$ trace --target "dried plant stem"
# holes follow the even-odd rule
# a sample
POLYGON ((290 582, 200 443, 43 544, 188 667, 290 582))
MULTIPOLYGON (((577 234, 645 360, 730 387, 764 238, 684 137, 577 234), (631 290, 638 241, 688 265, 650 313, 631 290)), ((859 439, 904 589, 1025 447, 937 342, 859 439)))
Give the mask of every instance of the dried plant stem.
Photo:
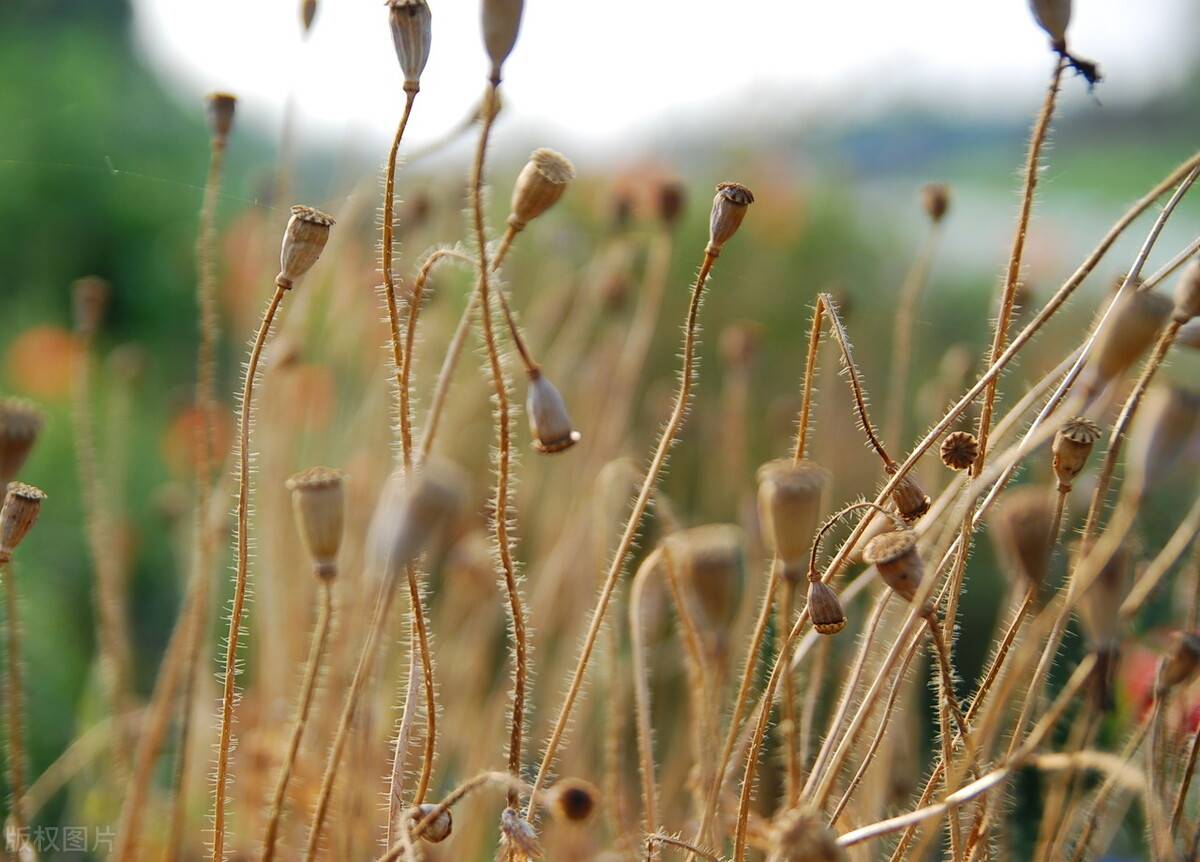
POLYGON ((239 412, 238 475, 238 495, 236 509, 236 564, 234 592, 225 647, 223 689, 220 715, 214 803, 213 862, 222 862, 224 855, 229 756, 232 739, 232 722, 236 693, 237 658, 248 579, 250 467, 250 441, 253 410, 254 385, 263 348, 268 337, 276 313, 289 287, 282 284, 277 284, 260 323, 247 363, 239 412))
MULTIPOLYGON (((670 418, 662 430, 656 448, 601 588, 567 692, 546 745, 533 787, 538 791, 546 779, 566 729, 612 595, 631 549, 643 515, 689 404, 693 382, 698 317, 706 283, 718 255, 706 249, 704 258, 692 288, 684 329, 683 366, 675 402, 670 418)), ((527 809, 527 818, 533 815, 532 799, 527 809)))
POLYGON ((830 297, 823 294, 821 299, 830 321, 830 328, 839 347, 861 429, 867 437, 870 445, 882 461, 887 472, 892 473, 897 469, 897 465, 887 452, 883 442, 878 436, 868 413, 867 398, 861 380, 861 376, 844 326, 830 297))
POLYGON ((21 836, 31 817, 26 798, 26 755, 24 743, 24 688, 23 681, 19 601, 12 561, 0 562, 0 577, 4 582, 6 664, 3 693, 7 708, 7 776, 10 805, 9 823, 6 827, 5 847, 8 847, 7 832, 9 825, 21 836))
POLYGON ((811 743, 820 693, 824 687, 831 649, 831 640, 823 637, 817 647, 817 654, 808 672, 808 680, 802 706, 800 736, 800 759, 804 769, 808 768, 811 743))
MULTIPOLYGON (((644 831, 653 832, 657 830, 658 816, 658 802, 651 716, 651 698, 642 622, 642 598, 648 577, 655 567, 647 560, 638 570, 630 585, 628 608, 634 700, 634 711, 639 771, 641 779, 642 817, 644 831)), ((662 556, 660 551, 655 550, 651 556, 662 556)))
MULTIPOLYGON (((1145 768, 1147 787, 1147 826, 1152 859, 1156 862, 1171 856, 1170 840, 1163 817, 1161 788, 1159 783, 1165 770, 1162 748, 1165 712, 1164 708, 1165 696, 1160 694, 1155 699, 1151 717, 1145 768)), ((1161 679, 1161 665, 1159 675, 1161 679)))
POLYGON ((1195 771, 1200 750, 1200 731, 1191 735, 1182 779, 1173 805, 1171 821, 1171 833, 1177 833, 1181 821, 1189 790, 1195 771))
MULTIPOLYGON (((790 668, 783 676, 781 697, 779 734, 783 737, 783 757, 785 764, 784 800, 790 806, 798 799, 800 784, 799 746, 794 678, 790 668)), ((778 631, 783 632, 790 630, 791 620, 794 613, 796 586, 791 579, 785 578, 778 610, 778 631)), ((787 668, 791 650, 782 660, 787 668)))
POLYGON ((317 620, 303 677, 292 731, 276 783, 268 815, 261 859, 266 862, 274 858, 279 825, 281 820, 288 786, 309 716, 321 664, 330 632, 333 614, 332 586, 329 579, 322 578, 319 589, 319 606, 317 620))
POLYGON ((893 331, 889 384, 884 416, 883 439, 893 447, 901 445, 907 401, 906 392, 912 355, 912 342, 914 322, 921 295, 928 281, 930 269, 940 234, 940 222, 933 222, 901 287, 893 331))
POLYGON ((1054 778, 1039 828, 1038 842, 1035 847, 1034 859, 1050 862, 1063 856, 1059 841, 1065 839, 1065 831, 1076 805, 1076 792, 1083 770, 1076 767, 1075 761, 1090 745, 1103 717, 1093 710, 1080 709, 1076 714, 1069 731, 1062 756, 1070 760, 1054 778))
POLYGON ((712 852, 701 847, 694 843, 682 839, 677 836, 672 836, 660 832, 646 837, 644 843, 644 853, 643 860, 647 861, 653 858, 653 853, 656 848, 663 845, 685 850, 690 854, 694 854, 712 862, 721 862, 721 857, 712 852))
MULTIPOLYGON (((1083 828, 1077 841, 1071 858, 1072 862, 1079 862, 1087 856, 1093 833, 1112 793, 1117 789, 1118 781, 1115 775, 1109 775, 1096 793, 1083 828)), ((1121 755, 1122 763, 1128 763, 1136 754, 1149 731, 1157 706, 1156 702, 1155 708, 1148 711, 1126 743, 1121 755)))

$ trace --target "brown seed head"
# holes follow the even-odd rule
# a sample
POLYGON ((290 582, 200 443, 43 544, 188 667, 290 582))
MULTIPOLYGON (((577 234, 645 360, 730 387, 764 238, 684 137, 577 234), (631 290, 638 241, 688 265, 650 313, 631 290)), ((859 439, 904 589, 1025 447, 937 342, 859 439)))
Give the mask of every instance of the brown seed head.
POLYGON ((550 808, 559 819, 574 823, 581 823, 590 819, 597 807, 599 794, 596 788, 588 782, 581 779, 566 778, 559 781, 549 789, 550 808))
POLYGON ((946 436, 942 442, 940 449, 941 460, 945 466, 955 471, 965 470, 972 466, 978 458, 979 452, 978 441, 974 434, 967 431, 956 431, 946 436))
POLYGON ((296 474, 287 481, 287 487, 291 491, 295 518, 301 538, 313 563, 316 574, 323 578, 332 578, 337 572, 336 562, 343 534, 345 504, 344 475, 341 471, 322 467, 313 467, 296 474))
MULTIPOLYGON (((436 816, 421 834, 421 838, 430 843, 440 843, 445 840, 451 835, 453 827, 453 819, 449 809, 441 809, 436 816)), ((430 803, 423 803, 413 810, 410 817, 414 824, 419 823, 440 807, 430 803)))
POLYGON ((754 196, 745 186, 732 182, 723 182, 717 185, 710 218, 710 238, 706 251, 709 255, 714 257, 719 254, 726 242, 735 234, 743 220, 749 205, 754 202, 754 196))
POLYGON ((863 550, 863 558, 866 563, 876 566, 881 577, 888 586, 907 601, 912 601, 916 594, 924 574, 924 568, 918 552, 916 535, 910 530, 884 532, 871 540, 863 550))
POLYGON ((744 574, 744 537, 740 528, 729 524, 711 524, 672 533, 664 542, 685 595, 691 599, 699 612, 701 626, 707 632, 722 633, 732 624, 739 605, 744 574))
POLYGON ((844 849, 838 846, 835 833, 827 826, 824 818, 814 811, 794 808, 783 813, 776 819, 771 832, 767 862, 846 862, 849 858, 844 849))
POLYGON ((927 512, 931 505, 931 500, 926 494, 916 478, 910 472, 903 477, 892 492, 892 500, 900 516, 908 523, 913 523, 927 512))
POLYGON ((667 179, 660 182, 657 189, 656 203, 658 217, 666 227, 673 227, 678 221, 681 216, 686 205, 686 189, 680 181, 673 179, 667 179))
POLYGON ((1066 31, 1070 21, 1071 13, 1071 0, 1031 0, 1030 6, 1038 25, 1049 35, 1055 48, 1059 50, 1065 50, 1066 42, 1066 31))
POLYGON ((565 156, 551 149, 541 148, 534 151, 518 176, 512 194, 508 224, 516 230, 522 230, 529 222, 543 214, 560 199, 575 176, 574 166, 565 156))
POLYGON ((1195 442, 1200 432, 1200 393, 1173 386, 1158 386, 1150 389, 1145 396, 1129 435, 1127 470, 1130 486, 1138 493, 1143 493, 1169 478, 1176 464, 1195 442))
POLYGON ((1200 315, 1200 259, 1194 259, 1185 269, 1180 278, 1174 298, 1175 304, 1172 316, 1174 320, 1182 325, 1200 315))
POLYGON ((570 448, 581 439, 581 434, 574 429, 563 398, 556 389, 539 370, 530 376, 526 405, 534 448, 544 454, 558 453, 570 448))
POLYGON ((1160 696, 1175 687, 1191 680, 1200 668, 1200 631, 1179 631, 1173 633, 1165 656, 1162 661, 1157 691, 1160 696))
POLYGON ((0 563, 7 563, 11 558, 12 554, 33 526, 38 516, 42 502, 46 499, 45 493, 33 486, 22 483, 10 483, 0 513, 0 563))
POLYGON ((1052 444, 1052 466, 1059 483, 1059 490, 1064 493, 1070 490, 1074 480, 1083 469, 1095 443, 1101 435, 1101 429, 1096 423, 1084 417, 1075 417, 1070 419, 1057 431, 1052 444))
POLYGON ((291 217, 286 228, 281 250, 280 273, 276 282, 288 289, 315 264, 326 245, 334 219, 330 216, 311 207, 298 205, 291 208, 291 217))
POLYGON ((809 562, 808 557, 822 508, 824 496, 830 482, 829 472, 812 461, 805 460, 795 463, 789 457, 768 462, 758 469, 758 504, 759 518, 765 544, 778 555, 783 565, 783 575, 795 583, 804 577, 809 562))
POLYGON ((998 500, 989 517, 990 535, 1007 570, 1018 574, 1024 581, 1026 586, 1036 588, 1044 582, 1048 570, 1052 539, 1051 533, 1054 509, 1047 492, 1043 487, 1024 486, 1007 492, 998 500))
POLYGON ((236 108, 237 100, 234 95, 223 92, 213 92, 206 97, 206 112, 211 134, 215 141, 224 144, 232 128, 236 108))
MULTIPOLYGON (((1080 620, 1090 648, 1097 650, 1115 648, 1120 642, 1120 607, 1127 594, 1127 588, 1132 576, 1132 557, 1129 547, 1119 547, 1089 587, 1080 593, 1077 607, 1080 620)), ((1078 564, 1080 549, 1079 542, 1074 542, 1071 549, 1072 559, 1078 564)))
POLYGON ((8 483, 14 479, 24 465, 42 427, 42 416, 32 403, 18 398, 0 398, 0 494, 8 483))
POLYGON ((932 223, 937 224, 944 218, 948 211, 950 200, 950 189, 945 183, 929 183, 921 188, 921 204, 932 223))
POLYGON ((76 280, 72 285, 73 308, 75 331, 85 338, 93 337, 99 329, 103 319, 111 291, 109 283, 98 276, 88 276, 76 280))
POLYGON ((513 808, 505 808, 501 816, 501 822, 502 844, 510 851, 516 862, 522 862, 526 860, 539 859, 542 855, 542 849, 535 830, 529 822, 521 817, 513 808))
POLYGON ((407 92, 417 93, 421 75, 428 61, 431 44, 431 12, 426 0, 388 0, 389 21, 395 49, 401 69, 405 77, 404 88, 407 92))
POLYGON ((1173 311, 1174 303, 1163 294, 1153 291, 1130 291, 1126 292, 1114 308, 1107 323, 1096 339, 1088 369, 1087 392, 1092 395, 1123 373, 1153 344, 1173 311))
POLYGON ((523 0, 482 0, 482 25, 485 47, 492 65, 489 79, 493 85, 498 86, 501 80, 501 68, 514 47, 518 35, 523 7, 523 0))
POLYGON ((310 32, 314 22, 318 4, 317 0, 302 0, 301 7, 301 15, 302 31, 306 35, 310 32))
POLYGON ((460 469, 444 461, 430 458, 420 469, 408 475, 398 472, 390 477, 381 494, 371 523, 369 543, 376 557, 376 563, 388 577, 398 577, 405 567, 421 554, 436 535, 444 529, 461 506, 466 482, 460 469))
POLYGON ((807 605, 814 628, 819 634, 832 635, 841 631, 846 626, 846 617, 838 595, 830 586, 819 580, 809 582, 807 605))

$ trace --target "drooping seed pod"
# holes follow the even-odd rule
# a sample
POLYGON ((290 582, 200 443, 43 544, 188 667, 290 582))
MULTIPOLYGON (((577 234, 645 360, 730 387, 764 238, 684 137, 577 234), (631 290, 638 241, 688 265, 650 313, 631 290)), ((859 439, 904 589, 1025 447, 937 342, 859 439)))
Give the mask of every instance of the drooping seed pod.
POLYGON ((1075 417, 1070 419, 1056 432, 1052 446, 1052 466, 1058 482, 1058 490, 1062 493, 1070 492, 1074 480, 1083 469, 1095 443, 1101 435, 1101 429, 1096 423, 1084 417, 1075 417))
POLYGON ((950 190, 946 184, 934 182, 924 185, 921 190, 921 204, 930 220, 934 224, 940 223, 948 212, 950 201, 950 190))
MULTIPOLYGON (((453 818, 449 809, 440 809, 436 816, 421 834, 421 838, 430 843, 441 843, 451 835, 453 827, 453 818)), ((441 806, 429 803, 422 803, 411 813, 410 817, 414 824, 419 823, 441 806)))
MULTIPOLYGON (((1128 592, 1128 586, 1132 579, 1133 557, 1128 547, 1121 546, 1109 559, 1088 588, 1079 593, 1077 611, 1088 648, 1096 655, 1097 663, 1091 695, 1096 706, 1105 711, 1113 708, 1113 678, 1119 656, 1121 639, 1120 608, 1128 592)), ((1079 542, 1073 542, 1071 549, 1071 559, 1078 565, 1080 550, 1079 542)))
POLYGON ((395 49, 401 69, 405 77, 404 86, 405 92, 418 92, 420 78, 429 58, 431 43, 431 12, 426 0, 388 0, 389 21, 395 49))
POLYGON ((1066 48, 1066 31, 1070 21, 1071 13, 1071 0, 1031 0, 1030 5, 1035 18, 1040 27, 1050 36, 1053 44, 1058 51, 1066 48))
POLYGON ((669 554, 685 597, 690 598, 697 611, 702 630, 718 635, 723 634, 733 622, 739 605, 744 577, 744 537, 740 527, 728 524, 711 524, 673 533, 664 540, 664 546, 669 554))
POLYGON ((547 792, 548 806, 555 816, 561 820, 572 823, 582 823, 590 819, 598 805, 599 794, 596 788, 588 782, 578 778, 564 778, 555 783, 547 792))
POLYGON ((76 280, 72 285, 73 313, 75 330, 77 334, 86 338, 93 337, 101 326, 111 291, 109 284, 106 280, 96 276, 88 276, 76 280))
POLYGON ((783 576, 796 583, 805 576, 814 533, 817 528, 825 493, 830 481, 830 473, 814 462, 805 459, 795 463, 790 459, 779 459, 765 463, 758 471, 758 502, 759 518, 765 544, 781 559, 783 576))
POLYGON ((821 814, 807 809, 793 808, 778 816, 771 829, 767 862, 846 862, 849 858, 845 850, 837 844, 836 835, 829 827, 821 814))
POLYGON ((523 8, 523 0, 482 0, 482 28, 485 47, 491 62, 490 80, 493 85, 498 86, 501 80, 501 68, 513 49, 518 35, 523 8))
POLYGON ((302 31, 306 35, 310 32, 314 22, 318 4, 317 0, 302 0, 301 7, 301 17, 302 31))
POLYGON ((1044 582, 1048 572, 1052 542, 1051 530, 1054 517, 1054 506, 1044 487, 1024 486, 1005 492, 996 503, 989 516, 990 534, 1006 570, 1017 574, 1029 588, 1036 589, 1044 582))
POLYGON ((337 558, 343 534, 345 505, 344 474, 340 471, 322 467, 313 467, 292 476, 287 482, 287 487, 291 492, 296 523, 303 543, 313 563, 315 572, 319 577, 328 578, 335 576, 337 569, 337 558))
POLYGON ((903 476, 891 494, 892 501, 901 517, 910 524, 916 521, 928 511, 931 505, 931 500, 911 472, 903 476))
POLYGON ((281 250, 280 271, 276 281, 282 287, 289 288, 315 264, 327 243, 334 218, 309 206, 296 205, 291 208, 291 217, 286 228, 281 250))
POLYGON ((1108 321, 1097 337, 1086 372, 1085 393, 1091 396, 1125 372, 1154 342, 1173 311, 1174 303, 1163 294, 1152 291, 1135 291, 1131 289, 1125 293, 1113 309, 1108 321))
POLYGON ((1194 259, 1185 269, 1180 278, 1174 298, 1175 305, 1172 315, 1173 319, 1182 325, 1187 323, 1200 314, 1200 259, 1194 259))
POLYGON ((42 427, 42 415, 30 402, 16 398, 0 398, 0 493, 4 492, 5 486, 16 477, 27 459, 42 427))
POLYGON ((1192 631, 1179 631, 1173 633, 1168 646, 1167 652, 1163 659, 1156 693, 1160 696, 1179 685, 1188 681, 1200 670, 1200 632, 1192 631))
POLYGON ((211 134, 214 140, 224 143, 232 129, 236 108, 237 99, 234 95, 223 92, 213 92, 206 97, 206 114, 211 134))
POLYGON ((876 566, 881 577, 890 588, 907 601, 913 601, 920 586, 925 571, 918 552, 916 535, 911 530, 898 530, 884 533, 871 540, 864 549, 863 558, 866 563, 876 566))
POLYGON ((1156 386, 1147 392, 1130 432, 1128 445, 1127 473, 1131 488, 1141 495, 1169 477, 1179 460, 1200 435, 1200 393, 1173 386, 1156 386))
POLYGON ((682 183, 673 179, 668 179, 660 182, 657 187, 656 204, 658 217, 666 227, 670 228, 677 224, 686 205, 686 190, 682 183))
POLYGON ((538 369, 530 375, 526 404, 534 448, 544 454, 558 453, 570 448, 581 439, 581 434, 574 428, 561 395, 538 369))
POLYGON ((512 808, 505 808, 501 816, 501 830, 502 842, 506 850, 510 852, 517 862, 536 859, 542 857, 542 849, 535 830, 531 824, 523 818, 512 808))
POLYGON ((710 239, 705 252, 711 256, 718 255, 727 241, 736 233, 745 216, 748 206, 754 202, 754 196, 747 187, 734 182, 723 182, 717 185, 710 217, 710 239))
POLYGON ((846 616, 837 593, 827 584, 819 580, 809 582, 807 601, 808 611, 815 630, 821 634, 832 635, 841 631, 846 625, 846 616))
POLYGON ((979 457, 979 444, 975 435, 967 431, 956 431, 946 436, 940 447, 940 454, 943 464, 953 470, 959 471, 969 469, 979 457))
POLYGON ((551 149, 539 148, 532 153, 528 161, 518 176, 513 189, 508 224, 515 230, 523 230, 529 222, 543 214, 560 199, 575 176, 574 166, 565 156, 551 149))
POLYGON ((425 463, 419 470, 408 475, 398 472, 391 476, 384 488, 372 519, 369 541, 377 565, 390 577, 394 577, 421 554, 430 542, 450 521, 461 506, 465 481, 460 470, 447 462, 433 459, 425 463))
POLYGON ((46 498, 45 493, 36 487, 23 483, 11 483, 8 488, 0 513, 0 563, 7 563, 11 558, 13 553, 35 523, 42 503, 46 498))

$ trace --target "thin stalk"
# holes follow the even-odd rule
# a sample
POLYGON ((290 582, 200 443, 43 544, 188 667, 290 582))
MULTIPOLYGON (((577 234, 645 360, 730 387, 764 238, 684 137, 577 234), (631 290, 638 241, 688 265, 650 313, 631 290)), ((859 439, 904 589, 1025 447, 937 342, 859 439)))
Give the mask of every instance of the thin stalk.
POLYGON ((1070 822, 1077 801, 1076 797, 1084 770, 1076 767, 1073 759, 1089 748, 1103 716, 1092 710, 1083 709, 1077 713, 1069 731, 1063 756, 1073 758, 1055 778, 1039 828, 1039 836, 1035 851, 1034 859, 1040 862, 1050 862, 1063 856, 1059 841, 1065 838, 1065 825, 1070 822))
MULTIPOLYGON (((642 611, 642 598, 648 577, 655 567, 649 558, 638 569, 630 585, 628 608, 630 634, 634 700, 634 714, 641 790, 644 832, 652 833, 657 830, 658 816, 658 801, 651 716, 651 698, 641 617, 642 611)), ((650 556, 661 558, 661 552, 656 550, 650 556)))
POLYGON ((1170 840, 1167 836, 1166 825, 1160 820, 1163 814, 1161 792, 1159 782, 1163 772, 1162 751, 1165 712, 1164 707, 1165 696, 1156 697, 1150 721, 1150 727, 1145 768, 1147 787, 1147 824, 1150 840, 1151 857, 1157 862, 1171 856, 1170 840), (1165 838, 1167 845, 1165 852, 1163 846, 1165 838))
MULTIPOLYGON (((1126 620, 1132 619, 1140 611, 1159 583, 1193 542, 1200 529, 1200 496, 1198 496, 1192 507, 1176 529, 1172 536, 1146 568, 1140 574, 1120 607, 1119 614, 1121 619, 1126 620)), ((1188 628, 1194 628, 1194 619, 1192 621, 1188 628)))
MULTIPOLYGON (((778 731, 783 738, 783 756, 785 764, 785 778, 784 799, 789 806, 798 799, 800 783, 799 745, 795 696, 795 683, 792 671, 784 674, 781 697, 781 720, 778 731)), ((794 612, 796 585, 792 579, 785 577, 778 612, 778 630, 782 632, 789 630, 792 616, 794 612)), ((785 665, 789 662, 786 656, 784 660, 785 665)))
POLYGON ((1198 757, 1200 753, 1200 730, 1191 736, 1182 780, 1174 802, 1171 821, 1171 832, 1174 834, 1178 832, 1189 789, 1194 775, 1198 757))
POLYGON ((831 640, 823 637, 818 646, 817 654, 809 671, 807 688, 803 699, 800 734, 800 758, 803 768, 807 771, 817 705, 824 685, 831 647, 831 640))
MULTIPOLYGON (((1080 862, 1087 856, 1093 833, 1100 817, 1103 813, 1109 798, 1117 787, 1118 781, 1115 775, 1110 775, 1102 784, 1096 794, 1083 829, 1077 841, 1070 862, 1080 862)), ((1151 710, 1139 724, 1127 742, 1121 756, 1122 764, 1127 764, 1136 754, 1149 731, 1154 710, 1151 710)))
POLYGON ((0 576, 4 581, 4 595, 6 619, 5 640, 7 654, 6 659, 4 686, 4 697, 7 707, 7 778, 10 797, 10 823, 17 836, 21 836, 30 819, 26 796, 26 755, 24 741, 24 701, 19 603, 13 564, 10 560, 0 564, 0 576))

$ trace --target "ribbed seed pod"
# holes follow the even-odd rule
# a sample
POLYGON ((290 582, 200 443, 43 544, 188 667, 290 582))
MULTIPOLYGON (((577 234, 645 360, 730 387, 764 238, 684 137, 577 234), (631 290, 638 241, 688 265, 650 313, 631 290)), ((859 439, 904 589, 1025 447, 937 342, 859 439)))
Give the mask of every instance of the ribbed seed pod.
POLYGON ((1070 492, 1074 480, 1083 469, 1095 443, 1101 435, 1101 429, 1096 423, 1084 417, 1075 417, 1070 419, 1056 432, 1052 446, 1052 464, 1058 483, 1058 490, 1063 493, 1070 492))
POLYGON ((943 464, 953 470, 959 471, 969 469, 978 458, 979 450, 978 440, 973 433, 966 431, 957 431, 950 434, 945 437, 940 447, 940 454, 943 464))
POLYGON ((282 287, 289 288, 315 264, 326 245, 334 219, 330 216, 311 207, 298 205, 291 208, 291 217, 286 228, 281 250, 280 271, 276 281, 282 287))
POLYGON ((921 204, 931 222, 937 224, 944 218, 948 211, 950 202, 950 189, 945 183, 929 183, 921 188, 921 204))
POLYGON ((1153 291, 1131 291, 1125 294, 1113 309, 1108 322, 1096 340, 1087 371, 1086 392, 1091 396, 1122 374, 1153 344, 1173 311, 1174 303, 1164 295, 1153 291))
POLYGON ((97 276, 88 276, 73 281, 72 288, 73 311, 75 331, 81 336, 92 337, 99 329, 103 320, 111 291, 109 282, 97 276))
POLYGON ((1071 0, 1031 0, 1030 5, 1035 18, 1040 27, 1049 35, 1056 48, 1061 49, 1065 48, 1066 42, 1066 31, 1070 21, 1071 13, 1071 0))
POLYGON ((744 537, 740 528, 729 524, 711 524, 680 531, 672 534, 663 541, 669 553, 684 594, 694 600, 695 606, 703 618, 700 622, 705 630, 718 634, 724 633, 735 618, 739 604, 744 576, 744 537))
POLYGON ((599 794, 596 788, 588 782, 578 778, 564 778, 555 783, 547 792, 550 810, 561 820, 573 823, 581 823, 590 819, 598 804, 599 794))
POLYGON ((864 549, 863 558, 866 563, 876 566, 881 577, 888 586, 907 601, 912 601, 920 586, 925 571, 918 552, 916 535, 907 529, 880 534, 870 541, 864 549))
POLYGON ((1000 497, 989 516, 990 535, 1007 570, 1015 573, 1023 579, 1026 586, 1036 589, 1044 582, 1048 572, 1052 542, 1051 532, 1054 516, 1054 505, 1044 487, 1024 486, 1008 491, 1000 497))
POLYGON ((542 855, 542 848, 538 839, 537 834, 532 825, 518 814, 513 808, 505 808, 501 816, 501 827, 502 843, 515 859, 515 862, 524 862, 528 860, 539 859, 542 855))
POLYGON ((1185 269, 1179 280, 1174 299, 1175 303, 1172 318, 1180 324, 1185 324, 1194 318, 1200 315, 1200 259, 1194 259, 1185 269))
POLYGON ((1129 435, 1127 468, 1130 484, 1142 494, 1170 477, 1171 472, 1180 458, 1196 440, 1200 432, 1200 393, 1173 386, 1159 386, 1148 390, 1129 435))
POLYGON ((287 481, 287 487, 291 492, 295 517, 300 535, 314 566, 315 573, 322 578, 332 578, 337 572, 337 558, 343 534, 345 505, 344 474, 340 471, 322 467, 314 467, 296 474, 287 481))
POLYGON ((0 563, 5 563, 10 560, 13 553, 35 523, 42 503, 46 498, 45 493, 36 487, 22 483, 11 483, 8 488, 0 513, 0 563))
POLYGON ((892 492, 892 501, 901 517, 908 523, 913 523, 927 512, 931 505, 931 501, 911 471, 903 477, 892 492))
POLYGON ((524 0, 482 0, 482 28, 485 47, 491 62, 490 79, 494 86, 500 83, 502 66, 514 47, 519 31, 524 0))
POLYGON ((1190 680, 1200 669, 1200 632, 1192 631, 1180 631, 1173 633, 1163 662, 1157 691, 1160 696, 1175 687, 1190 680))
POLYGON ((846 625, 846 616, 837 593, 828 585, 821 581, 809 581, 807 603, 808 611, 815 630, 821 634, 832 635, 841 631, 846 625))
POLYGON ((0 399, 0 493, 4 492, 4 487, 19 473, 30 453, 42 426, 42 415, 30 402, 16 398, 0 399))
MULTIPOLYGON (((453 827, 453 818, 449 809, 442 809, 422 834, 421 838, 430 843, 440 843, 450 837, 453 827)), ((422 803, 410 814, 414 824, 421 821, 440 807, 430 803, 422 803)))
POLYGON ((526 405, 535 450, 545 454, 561 452, 571 447, 581 439, 581 434, 575 430, 561 395, 539 370, 530 375, 526 405))
POLYGON ((405 92, 418 92, 420 78, 429 58, 431 43, 431 12, 426 0, 388 0, 389 21, 396 53, 402 71, 405 77, 404 86, 405 92))
POLYGON ((825 493, 830 481, 830 473, 814 462, 805 459, 795 464, 791 459, 779 459, 765 463, 758 471, 758 501, 759 517, 764 543, 780 557, 783 576, 796 583, 805 575, 814 534, 817 528, 825 493))
POLYGON ((850 859, 845 850, 837 845, 836 834, 828 826, 825 818, 818 813, 805 809, 793 808, 778 816, 771 831, 767 862, 846 862, 850 859))
POLYGON ((706 251, 711 256, 718 255, 726 242, 736 233, 745 216, 748 206, 754 202, 754 196, 747 187, 733 182, 723 182, 717 185, 710 217, 710 238, 706 251))
POLYGON ((565 156, 551 149, 539 148, 533 152, 515 181, 510 207, 511 211, 507 223, 516 230, 523 230, 528 223, 543 214, 560 199, 575 176, 574 166, 565 156))
POLYGON ((223 143, 231 131, 234 120, 237 100, 234 95, 223 92, 213 92, 206 97, 206 112, 211 134, 214 139, 223 143))
POLYGON ((392 475, 381 494, 370 528, 370 544, 378 563, 389 577, 394 577, 421 554, 434 536, 448 524, 461 507, 465 480, 460 470, 444 461, 430 459, 418 471, 407 476, 399 472, 392 475))

